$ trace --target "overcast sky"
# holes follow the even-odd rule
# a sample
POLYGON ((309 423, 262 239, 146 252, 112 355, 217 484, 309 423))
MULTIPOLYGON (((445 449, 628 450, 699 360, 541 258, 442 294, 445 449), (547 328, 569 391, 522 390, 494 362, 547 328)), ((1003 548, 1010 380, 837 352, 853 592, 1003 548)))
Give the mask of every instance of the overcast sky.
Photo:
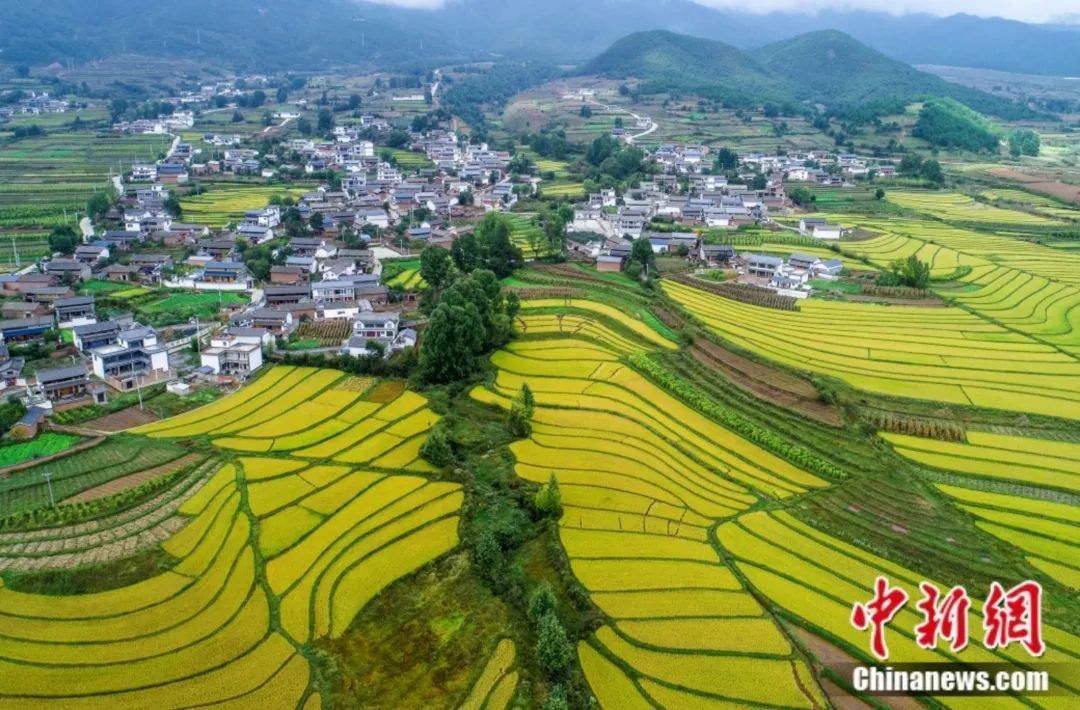
MULTIPOLYGON (((1076 0, 751 0, 693 0, 703 5, 749 12, 790 11, 803 12, 813 12, 824 9, 849 10, 855 9, 885 11, 896 14, 915 12, 923 12, 944 16, 963 12, 986 17, 997 16, 1031 22, 1080 22, 1080 1, 1076 0)), ((454 0, 372 0, 381 3, 414 8, 429 8, 441 6, 454 0)))

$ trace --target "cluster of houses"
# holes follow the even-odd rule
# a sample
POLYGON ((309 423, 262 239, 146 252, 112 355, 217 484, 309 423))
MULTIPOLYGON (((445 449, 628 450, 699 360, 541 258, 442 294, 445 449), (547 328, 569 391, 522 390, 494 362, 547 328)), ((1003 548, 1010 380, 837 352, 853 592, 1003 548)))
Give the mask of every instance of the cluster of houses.
POLYGON ((792 253, 786 260, 779 256, 765 254, 745 253, 740 256, 736 268, 737 273, 748 278, 740 280, 771 289, 781 294, 805 299, 812 291, 808 281, 812 279, 835 280, 843 270, 843 262, 838 259, 822 259, 816 256, 803 253, 792 253))
POLYGON ((179 131, 189 130, 193 128, 195 120, 193 112, 188 111, 181 111, 170 114, 163 114, 154 119, 139 119, 131 121, 123 121, 112 124, 112 130, 115 133, 144 134, 152 134, 161 135, 179 131))
POLYGON ((29 395, 58 406, 81 405, 90 397, 99 402, 104 401, 106 384, 119 391, 174 377, 165 344, 160 343, 153 328, 136 323, 130 315, 99 322, 94 295, 74 295, 72 290, 51 274, 31 272, 15 276, 0 277, 6 299, 0 307, 0 389, 23 387, 29 395), (10 356, 10 346, 39 342, 59 331, 68 331, 67 339, 80 357, 76 362, 56 368, 40 368, 29 378, 23 376, 24 358, 10 356), (91 372, 98 378, 95 382, 90 379, 91 372))
POLYGON ((31 92, 29 96, 22 99, 13 105, 0 107, 0 119, 7 119, 19 115, 37 115, 61 113, 67 112, 70 107, 69 102, 53 98, 46 92, 41 93, 31 92))
POLYGON ((761 153, 748 153, 739 155, 740 165, 751 166, 763 173, 781 175, 788 182, 811 183, 826 186, 841 186, 850 185, 853 180, 870 176, 871 170, 879 177, 893 177, 897 175, 897 168, 892 162, 875 160, 853 154, 842 153, 837 154, 826 151, 810 151, 806 152, 793 152, 783 155, 769 155, 761 153))

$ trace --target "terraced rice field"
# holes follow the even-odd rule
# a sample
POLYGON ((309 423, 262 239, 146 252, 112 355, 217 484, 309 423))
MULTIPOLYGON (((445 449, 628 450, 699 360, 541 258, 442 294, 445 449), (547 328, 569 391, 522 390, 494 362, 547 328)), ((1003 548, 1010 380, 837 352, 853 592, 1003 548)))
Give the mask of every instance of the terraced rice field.
POLYGON ((958 305, 1007 328, 1027 335, 1073 356, 1080 356, 1080 255, 1000 234, 983 233, 932 222, 903 220, 877 221, 838 216, 838 221, 886 233, 873 239, 841 243, 845 252, 870 259, 883 268, 893 260, 915 254, 930 266, 934 278, 947 278, 961 267, 968 271, 955 283, 934 287, 942 297, 954 299, 958 305))
POLYGON ((980 197, 989 200, 1028 206, 1032 207, 1037 213, 1053 218, 1071 220, 1080 220, 1080 210, 1047 197, 1016 189, 996 188, 981 191, 980 197))
MULTIPOLYGON (((860 658, 867 658, 868 639, 866 632, 857 631, 850 622, 852 600, 872 598, 874 580, 882 574, 916 600, 921 597, 918 586, 925 577, 823 533, 799 521, 786 512, 761 512, 752 513, 721 525, 716 535, 721 546, 736 559, 735 565, 753 587, 773 605, 805 620, 843 646, 844 650, 860 658)), ((923 617, 911 605, 900 612, 888 626, 889 662, 939 662, 950 659, 949 652, 924 650, 915 643, 913 630, 923 617)), ((1080 656, 1080 638, 1044 624, 1044 637, 1048 648, 1041 661, 1075 663, 1080 656)), ((965 662, 1000 662, 1023 663, 1030 660, 1025 650, 1013 646, 993 651, 971 644, 962 652, 965 662)), ((987 707, 987 699, 935 698, 948 707, 987 707)), ((1069 680, 1052 677, 1050 685, 1065 695, 1080 692, 1076 679, 1069 680)), ((969 628, 981 628, 981 604, 973 599, 969 628)), ((1037 702, 1049 707, 1066 707, 1068 700, 1041 697, 1037 702)), ((929 580, 942 589, 949 589, 956 580, 929 580)), ((1018 706, 1018 700, 994 699, 1010 706, 1018 706)))
POLYGON ((1080 360, 1056 348, 956 308, 933 309, 817 301, 803 302, 798 311, 775 311, 732 301, 679 284, 663 283, 665 292, 712 331, 738 346, 798 369, 836 377, 859 389, 887 395, 1080 419, 1080 360))
MULTIPOLYGON (((286 457, 239 456, 224 464, 210 458, 173 487, 133 509, 70 526, 0 534, 0 569, 22 569, 31 562, 80 564, 90 554, 123 555, 156 543, 177 562, 167 571, 112 591, 74 596, 44 596, 0 587, 0 707, 185 707, 202 704, 235 707, 319 707, 320 700, 307 654, 312 640, 340 636, 367 602, 390 584, 457 546, 462 487, 405 474, 434 418, 419 395, 401 391, 387 403, 361 400, 374 383, 329 370, 277 367, 238 393, 191 413, 140 428, 147 438, 124 436, 129 448, 119 452, 110 442, 79 456, 53 462, 54 486, 65 487, 84 468, 108 469, 108 456, 127 456, 124 467, 146 466, 143 452, 184 453, 186 449, 165 440, 223 433, 240 440, 314 444, 312 421, 338 421, 348 433, 339 459, 371 461, 372 470, 286 457)), ((500 673, 486 706, 506 707, 515 685, 500 673)))
MULTIPOLYGON (((516 340, 491 358, 499 370, 493 389, 475 388, 472 397, 507 408, 524 383, 532 388, 536 402, 530 439, 511 444, 519 477, 539 483, 558 477, 564 509, 559 532, 574 573, 609 620, 577 652, 590 685, 602 707, 648 707, 649 699, 669 706, 768 702, 809 708, 824 703, 810 672, 770 618, 726 566, 708 541, 709 526, 746 510, 764 495, 781 500, 825 485, 825 481, 739 437, 690 408, 619 361, 618 357, 672 345, 638 322, 599 303, 574 301, 573 307, 591 315, 573 316, 575 332, 516 340), (617 333, 601 319, 618 322, 627 334, 617 333)), ((526 316, 528 337, 536 335, 545 316, 526 316)), ((550 303, 533 301, 527 307, 550 307, 550 303)))
POLYGON ((998 208, 978 202, 966 195, 947 192, 908 192, 896 190, 889 190, 885 199, 906 208, 922 212, 943 220, 960 223, 984 224, 996 226, 1003 225, 1023 227, 1062 227, 1062 222, 1050 218, 1021 211, 998 208))
POLYGON ((88 199, 96 192, 112 190, 108 176, 133 162, 155 160, 167 146, 164 136, 135 136, 87 131, 71 132, 62 131, 45 136, 6 141, 0 149, 0 269, 7 270, 14 267, 16 250, 23 266, 34 259, 48 253, 47 236, 51 228, 65 224, 76 226, 76 212, 85 212, 88 199))
POLYGON ((430 466, 419 457, 419 451, 428 431, 438 420, 422 396, 406 391, 385 403, 363 399, 364 393, 353 387, 353 379, 338 371, 278 366, 236 394, 175 418, 147 425, 134 430, 154 438, 184 438, 212 436, 214 446, 251 453, 287 452, 304 459, 328 459, 353 464, 365 464, 377 468, 430 471, 430 466))
POLYGON ((71 597, 47 597, 0 589, 0 618, 6 633, 0 641, 0 704, 22 707, 179 707, 194 704, 223 704, 235 707, 298 706, 311 694, 311 668, 298 647, 312 637, 339 635, 363 605, 383 587, 457 545, 458 486, 432 483, 417 477, 379 475, 298 467, 281 472, 280 461, 250 458, 225 466, 178 509, 192 521, 162 545, 180 561, 170 570, 141 582, 104 593, 71 597), (290 523, 284 527, 278 521, 288 514, 290 523), (270 611, 279 606, 280 622, 270 611))
POLYGON ((1080 492, 1080 444, 972 431, 967 434, 967 443, 941 441, 888 433, 881 434, 901 454, 920 463, 969 475, 1015 482, 1076 492, 1080 492))
POLYGON ((1012 495, 985 492, 973 489, 944 485, 938 485, 941 491, 956 500, 961 508, 977 518, 976 526, 1029 554, 1027 561, 1047 576, 1074 590, 1080 589, 1080 511, 1073 505, 1012 495))
POLYGON ((274 186, 238 184, 233 185, 217 184, 209 186, 207 190, 201 194, 184 196, 181 200, 184 217, 188 221, 207 224, 213 228, 221 228, 229 223, 241 221, 246 211, 266 207, 273 196, 298 198, 307 192, 308 188, 285 188, 274 186))
POLYGON ((512 639, 502 639, 498 644, 485 664, 468 695, 458 710, 480 710, 485 707, 494 710, 504 710, 509 704, 517 685, 518 672, 511 670, 515 661, 516 649, 512 639))

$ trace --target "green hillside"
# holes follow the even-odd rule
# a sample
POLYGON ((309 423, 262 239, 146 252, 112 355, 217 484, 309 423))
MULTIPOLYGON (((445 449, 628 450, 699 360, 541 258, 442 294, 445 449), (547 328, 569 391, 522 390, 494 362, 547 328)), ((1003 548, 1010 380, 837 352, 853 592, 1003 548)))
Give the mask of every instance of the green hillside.
POLYGON ((869 103, 899 100, 906 101, 925 96, 948 96, 979 111, 1008 119, 1029 117, 1032 113, 1024 106, 977 90, 951 83, 888 57, 842 32, 830 29, 805 34, 760 48, 751 54, 766 68, 789 81, 797 98, 835 105, 859 106, 869 103))
POLYGON ((961 103, 948 98, 934 98, 927 101, 920 112, 919 119, 913 131, 914 135, 939 146, 977 151, 987 151, 996 152, 999 146, 1000 130, 982 116, 961 103))
POLYGON ((1027 107, 977 90, 953 84, 889 58, 841 32, 830 30, 809 33, 746 53, 725 43, 664 31, 642 32, 626 36, 583 67, 580 73, 617 78, 634 77, 644 82, 644 92, 670 91, 692 93, 734 105, 759 105, 765 102, 800 102, 820 104, 841 112, 878 106, 880 114, 890 112, 902 104, 932 96, 948 96, 978 111, 1006 119, 1029 118, 1036 115, 1027 107))
POLYGON ((665 31, 651 31, 631 34, 614 43, 609 49, 583 67, 581 73, 616 78, 635 77, 646 82, 645 91, 668 90, 689 92, 738 105, 747 105, 766 100, 781 100, 791 95, 791 89, 786 81, 776 76, 743 51, 724 43, 665 31))

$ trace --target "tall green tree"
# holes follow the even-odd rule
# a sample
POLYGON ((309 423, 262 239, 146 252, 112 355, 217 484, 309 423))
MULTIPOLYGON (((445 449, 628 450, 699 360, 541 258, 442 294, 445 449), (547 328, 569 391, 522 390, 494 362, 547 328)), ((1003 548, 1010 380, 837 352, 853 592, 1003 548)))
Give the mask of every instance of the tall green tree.
POLYGON ((453 276, 454 262, 449 251, 438 245, 429 245, 421 252, 420 261, 420 274, 429 287, 436 292, 441 292, 449 283, 453 276))

